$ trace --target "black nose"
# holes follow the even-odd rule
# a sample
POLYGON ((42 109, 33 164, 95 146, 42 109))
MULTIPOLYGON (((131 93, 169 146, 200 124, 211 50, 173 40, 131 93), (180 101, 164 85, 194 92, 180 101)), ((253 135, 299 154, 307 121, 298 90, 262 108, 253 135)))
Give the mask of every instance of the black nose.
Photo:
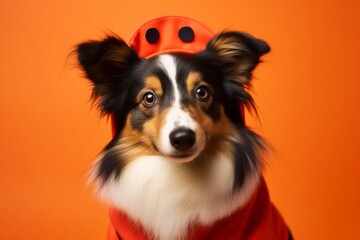
POLYGON ((176 149, 180 151, 186 151, 192 148, 195 143, 196 137, 194 131, 190 130, 192 129, 184 128, 179 128, 170 133, 169 139, 170 138, 171 145, 176 149))

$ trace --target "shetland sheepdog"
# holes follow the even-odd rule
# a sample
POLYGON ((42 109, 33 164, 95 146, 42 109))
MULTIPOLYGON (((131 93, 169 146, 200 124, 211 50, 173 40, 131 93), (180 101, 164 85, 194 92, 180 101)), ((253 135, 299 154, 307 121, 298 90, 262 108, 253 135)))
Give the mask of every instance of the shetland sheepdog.
MULTIPOLYGON (((229 31, 220 33, 212 38, 203 51, 193 54, 163 54, 147 59, 142 58, 118 36, 111 35, 100 41, 90 41, 79 44, 76 50, 80 67, 92 84, 92 97, 103 115, 111 115, 114 121, 115 130, 112 139, 100 154, 92 170, 93 179, 100 196, 113 207, 124 214, 133 222, 141 227, 150 239, 170 240, 175 239, 189 239, 189 232, 197 226, 208 227, 231 216, 246 206, 256 192, 262 181, 263 153, 268 148, 265 140, 246 126, 240 106, 245 106, 256 111, 253 99, 249 92, 253 71, 260 61, 260 57, 271 50, 267 43, 246 33, 229 31)), ((119 238, 127 239, 119 234, 119 238)))

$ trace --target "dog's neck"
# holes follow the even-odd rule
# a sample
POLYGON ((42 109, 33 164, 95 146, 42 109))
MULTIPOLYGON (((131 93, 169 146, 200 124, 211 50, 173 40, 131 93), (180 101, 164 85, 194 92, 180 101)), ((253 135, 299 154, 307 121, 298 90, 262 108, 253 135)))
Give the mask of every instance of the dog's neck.
POLYGON ((260 178, 258 172, 253 172, 247 175, 243 185, 240 190, 234 191, 233 186, 233 178, 234 174, 233 163, 224 152, 208 158, 208 169, 207 174, 211 175, 208 182, 196 175, 200 172, 193 169, 197 166, 176 163, 159 156, 151 156, 138 158, 124 168, 119 178, 112 178, 103 185, 100 190, 101 196, 113 206, 127 214, 134 222, 138 222, 151 234, 157 239, 184 239, 190 225, 198 225, 209 226, 218 220, 227 217, 246 204, 249 200, 258 186, 260 178))

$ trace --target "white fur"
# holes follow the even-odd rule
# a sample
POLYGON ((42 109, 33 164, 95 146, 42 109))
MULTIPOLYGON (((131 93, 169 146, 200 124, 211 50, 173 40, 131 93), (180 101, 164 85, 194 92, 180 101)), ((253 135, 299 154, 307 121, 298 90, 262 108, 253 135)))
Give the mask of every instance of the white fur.
POLYGON ((179 91, 177 87, 176 75, 177 69, 176 63, 174 57, 168 54, 164 54, 159 56, 158 61, 160 65, 167 74, 172 84, 174 92, 174 99, 175 99, 174 103, 174 107, 179 107, 179 103, 180 97, 179 91))
MULTIPOLYGON (((169 138, 170 133, 177 128, 181 127, 185 127, 195 131, 198 125, 186 111, 182 110, 180 102, 181 100, 177 82, 176 79, 176 73, 177 69, 176 62, 173 56, 167 54, 163 55, 160 55, 158 59, 159 64, 167 74, 172 84, 173 91, 174 95, 174 100, 168 112, 165 117, 164 125, 161 130, 160 136, 160 140, 159 149, 165 154, 170 156, 175 154, 176 150, 171 144, 169 138)), ((195 143, 193 147, 194 150, 192 156, 180 159, 176 159, 176 161, 186 162, 191 160, 197 156, 203 149, 205 141, 198 141, 203 139, 197 137, 195 143)))
POLYGON ((181 164, 170 161, 162 157, 155 156, 141 157, 130 163, 123 171, 119 179, 112 178, 102 186, 100 190, 101 196, 112 205, 124 211, 134 220, 139 222, 159 240, 178 239, 184 239, 190 224, 210 225, 215 221, 228 216, 240 207, 246 204, 256 188, 259 181, 259 174, 254 172, 247 176, 244 185, 239 192, 234 194, 232 189, 234 176, 234 170, 233 162, 224 154, 219 154, 212 159, 209 159, 209 164, 212 164, 210 171, 209 181, 203 181, 198 178, 197 174, 189 168, 183 163, 181 164))

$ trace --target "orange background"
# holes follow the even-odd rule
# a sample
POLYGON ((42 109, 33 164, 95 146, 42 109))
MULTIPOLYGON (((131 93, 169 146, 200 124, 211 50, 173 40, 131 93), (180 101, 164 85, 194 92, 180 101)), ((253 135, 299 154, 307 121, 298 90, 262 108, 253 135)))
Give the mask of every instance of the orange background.
POLYGON ((0 1, 1 42, 0 47, 0 151, 0 239, 8 240, 17 239, 104 239, 108 220, 107 207, 99 202, 86 185, 86 172, 93 159, 110 138, 110 124, 104 119, 99 120, 96 110, 91 110, 88 100, 90 96, 89 84, 81 77, 81 73, 73 67, 74 61, 65 59, 75 44, 88 39, 100 39, 104 31, 111 30, 128 39, 137 26, 150 18, 166 15, 182 15, 198 19, 216 32, 226 28, 247 31, 268 41, 273 51, 264 58, 264 62, 256 71, 254 82, 255 97, 259 108, 261 122, 248 118, 249 124, 268 139, 277 151, 268 160, 266 175, 272 198, 290 226, 296 239, 360 239, 359 227, 360 223, 360 147, 359 143, 360 129, 359 89, 360 83, 359 65, 360 41, 359 35, 360 22, 358 1, 308 0, 289 1, 285 0, 261 1, 196 1, 190 0, 174 1, 115 1, 71 0, 55 1, 36 0, 28 1, 0 1))

